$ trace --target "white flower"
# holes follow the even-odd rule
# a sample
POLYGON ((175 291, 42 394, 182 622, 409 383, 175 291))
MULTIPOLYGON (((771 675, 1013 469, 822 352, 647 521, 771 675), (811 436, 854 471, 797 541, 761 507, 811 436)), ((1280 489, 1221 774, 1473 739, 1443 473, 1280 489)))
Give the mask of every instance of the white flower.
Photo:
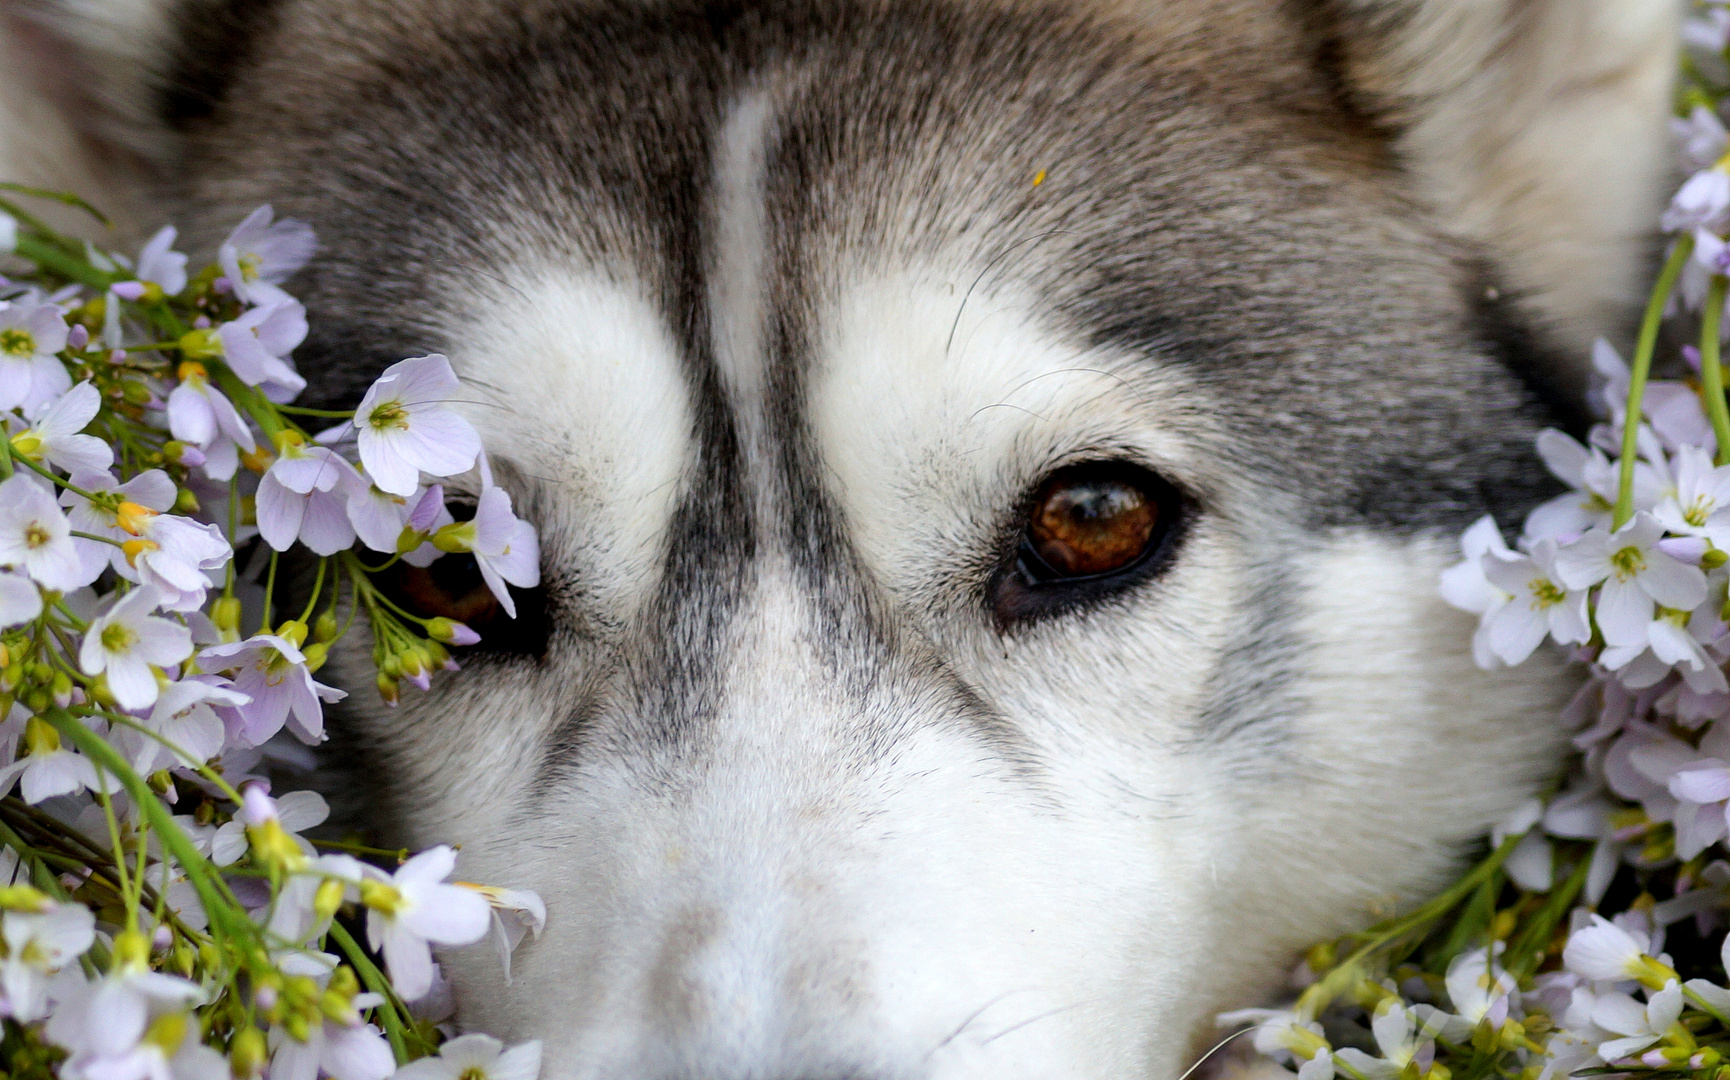
POLYGON ((234 689, 252 698, 249 703, 237 709, 242 723, 233 739, 242 746, 260 746, 287 723, 304 742, 317 743, 323 738, 321 701, 339 701, 346 693, 315 681, 306 667, 305 656, 287 639, 262 633, 244 641, 214 645, 199 655, 199 665, 207 670, 231 670, 234 689))
POLYGON ((72 1053, 62 1076, 82 1076, 85 1065, 96 1060, 119 1058, 135 1050, 154 1020, 178 1013, 203 998, 199 986, 183 978, 152 972, 142 962, 119 964, 104 978, 77 986, 59 1003, 48 1018, 46 1029, 48 1040, 72 1053))
POLYGON ((19 473, 0 484, 0 565, 21 569, 42 586, 64 592, 79 588, 93 580, 96 575, 88 574, 70 535, 70 525, 51 494, 31 476, 19 473))
POLYGON ((1375 1058, 1351 1047, 1336 1052, 1337 1058, 1370 1080, 1395 1080, 1408 1063, 1412 1062, 1422 1048, 1418 1036, 1415 1012, 1389 1000, 1379 1007, 1370 1028, 1383 1057, 1375 1058))
POLYGON ((94 918, 90 910, 81 904, 52 904, 46 910, 34 913, 11 911, 5 914, 0 929, 6 948, 5 960, 0 961, 0 1015, 7 1015, 21 1023, 28 1023, 46 1016, 49 978, 88 950, 94 941, 94 918))
POLYGON ((1675 979, 1671 979, 1662 990, 1652 993, 1647 1004, 1642 1004, 1627 994, 1614 992, 1599 995, 1592 1010, 1592 1020, 1598 1027, 1624 1037, 1603 1042, 1596 1052, 1607 1062, 1613 1062, 1644 1049, 1666 1034, 1679 1018, 1683 1005, 1682 990, 1675 979))
POLYGON ((373 550, 395 554, 398 541, 407 522, 411 506, 420 496, 420 492, 408 498, 382 491, 374 484, 364 484, 350 494, 346 508, 351 525, 359 539, 373 550))
POLYGON ((347 511, 348 499, 365 484, 351 464, 326 448, 283 441, 281 454, 260 481, 255 504, 260 535, 276 550, 287 550, 298 540, 319 555, 331 555, 354 544, 355 532, 347 511))
POLYGON ((272 1029, 270 1040, 273 1051, 270 1080, 315 1080, 321 1070, 336 1080, 384 1080, 396 1071, 394 1054, 377 1027, 360 1021, 358 1010, 377 1006, 384 1001, 378 994, 362 993, 355 996, 347 1023, 340 1023, 327 1018, 309 1031, 306 1042, 295 1040, 278 1027, 272 1029))
POLYGON ((1656 604, 1688 612, 1706 599, 1706 579, 1699 569, 1679 562, 1655 547, 1664 529, 1650 514, 1642 512, 1613 533, 1601 528, 1594 529, 1558 551, 1554 567, 1563 584, 1571 589, 1584 589, 1603 582, 1596 608, 1597 621, 1607 645, 1645 647, 1656 604))
POLYGON ((502 1042, 484 1034, 468 1034, 452 1039, 441 1046, 437 1055, 411 1062, 396 1073, 396 1080, 536 1080, 540 1073, 542 1050, 539 1040, 527 1042, 506 1051, 502 1042))
POLYGON ((1253 1043, 1257 1052, 1285 1063, 1295 1061, 1307 1063, 1319 1059, 1325 1059, 1330 1073, 1332 1054, 1330 1046, 1319 1023, 1290 1010, 1252 1008, 1220 1014, 1215 1020, 1220 1026, 1235 1027, 1254 1023, 1253 1043))
POLYGON ((538 539, 532 526, 513 516, 509 495, 500 488, 489 485, 483 488, 473 520, 443 527, 433 541, 441 550, 473 553, 484 581, 510 617, 515 618, 516 610, 506 583, 523 588, 535 587, 540 581, 538 539))
POLYGON ((479 940, 487 933, 490 918, 488 902, 471 889, 442 883, 455 867, 455 852, 442 845, 416 855, 385 880, 369 879, 361 884, 361 901, 368 909, 367 930, 370 946, 382 951, 395 986, 406 1001, 423 996, 432 986, 432 964, 429 944, 462 945, 479 940))
POLYGON ((60 1075, 64 1080, 229 1080, 230 1070, 224 1056, 200 1042, 201 1026, 195 1017, 180 1011, 157 1016, 128 1046, 112 1032, 103 1043, 94 1043, 84 1054, 76 1055, 61 1068, 60 1075))
POLYGON ((202 607, 211 580, 203 571, 220 569, 233 557, 233 550, 218 527, 178 515, 162 514, 148 508, 135 507, 130 514, 123 505, 118 524, 133 537, 123 543, 124 563, 115 564, 120 575, 137 580, 156 590, 159 605, 168 611, 191 611, 202 607))
MULTIPOLYGON (((266 929, 286 941, 303 943, 320 936, 328 929, 333 911, 319 909, 320 893, 330 883, 335 882, 342 902, 358 901, 360 884, 367 876, 365 866, 352 857, 340 854, 327 854, 310 858, 305 865, 294 871, 275 900, 266 929)), ((311 825, 285 825, 284 828, 305 828, 311 825)))
POLYGON ((1668 232, 1688 232, 1700 229, 1719 230, 1730 212, 1730 175, 1716 168, 1708 167, 1694 174, 1679 189, 1660 219, 1660 227, 1668 232))
POLYGON ((0 571, 0 631, 35 619, 41 614, 43 604, 39 588, 26 576, 22 574, 0 571))
POLYGON ((1563 962, 1567 970, 1595 982, 1613 982, 1631 979, 1662 985, 1676 976, 1661 959, 1645 954, 1646 945, 1621 927, 1593 913, 1591 924, 1572 932, 1564 949, 1563 962))
POLYGON ((185 752, 186 758, 178 757, 164 745, 153 740, 143 740, 140 756, 133 766, 143 776, 171 764, 191 767, 202 764, 222 751, 225 734, 224 724, 211 707, 212 703, 228 706, 244 705, 251 700, 248 696, 235 690, 224 680, 209 676, 191 676, 175 681, 163 690, 143 723, 145 727, 185 752))
POLYGON ((159 694, 153 668, 181 663, 192 651, 191 633, 180 624, 150 614, 159 601, 154 589, 139 585, 90 623, 80 650, 80 666, 87 675, 106 674, 109 690, 124 709, 143 709, 153 704, 159 694))
POLYGON ((1521 664, 1549 634, 1562 644, 1584 644, 1592 638, 1585 589, 1569 589, 1558 580, 1556 541, 1546 539, 1535 542, 1529 556, 1507 559, 1488 553, 1481 560, 1487 581, 1510 594, 1510 599, 1486 617, 1489 648, 1509 666, 1521 664))
POLYGON ((328 818, 330 808, 321 795, 311 791, 286 792, 279 800, 271 798, 262 784, 249 784, 243 790, 243 798, 234 818, 217 829, 211 839, 211 859, 219 866, 231 865, 245 853, 248 843, 246 830, 271 823, 296 841, 304 854, 311 858, 314 852, 311 846, 298 838, 299 833, 320 824, 328 818))
POLYGON ((94 436, 79 434, 96 415, 101 405, 101 396, 92 383, 86 381, 78 384, 40 412, 32 426, 12 436, 13 447, 35 462, 45 461, 69 472, 84 470, 106 471, 113 463, 113 452, 107 443, 94 436))
POLYGON ((1691 172, 1713 166, 1730 148, 1730 138, 1723 124, 1714 112, 1702 105, 1695 105, 1687 117, 1671 120, 1670 128, 1677 141, 1683 167, 1691 172))
POLYGON ((166 409, 170 430, 175 439, 198 447, 208 456, 203 471, 213 479, 225 481, 232 477, 238 465, 239 452, 253 452, 257 445, 251 430, 227 397, 209 384, 208 371, 202 364, 189 361, 181 363, 178 373, 179 382, 168 395, 166 409))
MULTIPOLYGON (((1493 963, 1490 949, 1480 948, 1459 955, 1450 963, 1445 979, 1449 999, 1456 1013, 1473 1026, 1486 1019, 1492 1028, 1499 1029, 1510 1014, 1511 1000, 1518 997, 1518 983, 1512 975, 1493 963)), ((1499 942, 1495 950, 1499 954, 1502 947, 1499 942)))
POLYGON ((68 328, 61 310, 53 304, 31 304, 19 301, 0 309, 0 413, 22 405, 27 412, 66 393, 73 381, 56 354, 66 346, 68 328))
POLYGON ((1494 518, 1485 514, 1462 534, 1460 544, 1464 560, 1443 571, 1440 580, 1440 595, 1454 607, 1479 615, 1487 615, 1509 599, 1508 592, 1491 584, 1486 577, 1482 560, 1486 554, 1503 559, 1512 559, 1518 556, 1506 546, 1494 518))
POLYGON ((1697 447, 1685 446, 1678 449, 1675 464, 1675 487, 1660 502, 1653 512, 1654 517, 1671 533, 1709 538, 1720 549, 1730 549, 1730 466, 1714 467, 1710 455, 1697 447))
POLYGON ((236 376, 248 385, 261 387, 272 400, 287 400, 305 388, 305 381, 286 361, 287 355, 305 339, 307 328, 304 307, 292 299, 285 299, 269 306, 253 308, 235 320, 218 326, 214 332, 222 347, 224 359, 236 376))
MULTIPOLYGON (((118 498, 118 505, 110 505, 111 500, 91 500, 74 491, 62 490, 59 502, 64 506, 72 529, 112 539, 114 544, 78 537, 73 542, 84 563, 85 570, 92 580, 111 565, 118 571, 127 565, 126 555, 120 546, 134 535, 121 525, 121 509, 125 509, 130 524, 140 517, 139 509, 161 512, 172 508, 177 495, 175 483, 159 468, 140 473, 122 485, 109 471, 75 472, 70 480, 73 486, 93 494, 111 493, 118 498)), ((129 571, 124 575, 135 581, 138 575, 129 571)))
POLYGON ((279 303, 289 297, 278 286, 309 260, 316 246, 312 228, 291 218, 273 222, 273 208, 264 204, 244 219, 219 247, 218 262, 238 297, 252 304, 279 303))
POLYGON ((491 926, 489 937, 493 942, 502 967, 506 984, 511 984, 511 955, 526 934, 532 933, 538 939, 546 923, 546 908, 538 893, 531 890, 518 890, 458 882, 482 895, 490 905, 491 926))
POLYGON ((442 478, 472 469, 481 448, 479 436, 468 422, 447 406, 461 386, 444 356, 437 354, 403 360, 389 367, 367 391, 357 409, 353 423, 361 461, 375 485, 386 493, 407 497, 417 492, 421 471, 442 478))
POLYGON ((177 229, 171 225, 162 228, 146 243, 140 253, 135 272, 138 280, 155 283, 166 294, 172 296, 181 292, 186 286, 188 278, 185 269, 188 259, 186 254, 175 251, 172 246, 177 237, 177 229))
POLYGON ((34 805, 46 799, 87 789, 94 790, 102 786, 92 763, 82 755, 62 745, 58 731, 40 717, 33 716, 26 722, 24 733, 26 756, 0 769, 0 795, 9 791, 15 777, 19 779, 20 794, 25 802, 34 805))
POLYGON ((1537 448, 1550 471, 1574 489, 1535 508, 1528 516, 1524 525, 1524 534, 1533 539, 1551 538, 1566 542, 1596 526, 1607 526, 1611 519, 1616 487, 1615 468, 1597 447, 1588 448, 1561 432, 1547 429, 1538 435, 1537 448))

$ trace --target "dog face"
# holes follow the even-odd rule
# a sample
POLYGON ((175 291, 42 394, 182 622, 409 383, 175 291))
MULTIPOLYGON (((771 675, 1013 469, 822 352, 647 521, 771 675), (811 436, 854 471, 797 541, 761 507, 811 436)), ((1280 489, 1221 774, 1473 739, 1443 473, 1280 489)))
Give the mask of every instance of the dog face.
MULTIPOLYGON (((449 955, 464 1024, 547 1043, 548 1078, 1174 1077, 1210 1033, 1213 1013, 1275 991, 1298 948, 1424 896, 1557 759, 1558 666, 1483 673, 1469 659, 1470 622, 1434 596, 1456 532, 1487 510, 1509 524, 1547 491, 1529 443, 1567 401, 1538 341, 1573 343, 1624 295, 1652 177, 1623 165, 1544 217, 1520 200, 1581 183, 1546 159, 1468 169, 1447 152, 1494 138, 1446 121, 1454 96, 1402 115, 1395 90, 1436 76, 1415 49, 1442 25, 1429 7, 1387 21, 1257 2, 1175 3, 1151 12, 794 0, 733 5, 280 0, 273 5, 175 7, 146 38, 172 57, 151 156, 207 241, 259 201, 316 225, 323 248, 299 284, 316 328, 298 363, 324 402, 350 401, 386 362, 430 350, 450 355, 498 476, 542 535, 544 586, 428 694, 375 708, 358 655, 327 668, 354 685, 337 755, 364 759, 374 804, 406 843, 459 842, 464 877, 539 890, 550 926, 505 972, 487 955, 449 955), (1598 253, 1578 275, 1546 277, 1550 233, 1598 253)), ((1658 131, 1662 84, 1639 53, 1609 83, 1635 132, 1658 131)), ((1605 61, 1583 31, 1566 54, 1572 78, 1605 61)))

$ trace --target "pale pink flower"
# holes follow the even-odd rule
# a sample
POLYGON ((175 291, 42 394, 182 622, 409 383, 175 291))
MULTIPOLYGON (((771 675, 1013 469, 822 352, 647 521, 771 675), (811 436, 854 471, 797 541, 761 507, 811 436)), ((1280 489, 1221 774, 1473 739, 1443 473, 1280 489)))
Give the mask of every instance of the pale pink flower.
POLYGON ((1563 644, 1583 644, 1592 637, 1587 605, 1587 592, 1583 589, 1570 589, 1561 583, 1556 569, 1557 549, 1554 540, 1544 539, 1534 544, 1529 556, 1506 559, 1487 554, 1481 559, 1486 580, 1511 595, 1509 600, 1486 618, 1489 646, 1504 663, 1513 666, 1523 662, 1548 635, 1563 644))
POLYGON ((472 425, 448 407, 460 385, 445 357, 437 354, 403 360, 389 367, 367 391, 357 409, 353 423, 361 462, 375 485, 383 491, 408 498, 417 491, 421 472, 442 477, 461 473, 473 467, 482 445, 472 425))
POLYGON ((406 1001, 426 995, 432 983, 432 961, 429 944, 462 945, 480 940, 488 931, 490 919, 488 902, 472 889, 443 883, 455 867, 455 852, 441 845, 412 857, 387 879, 382 874, 361 884, 362 903, 368 908, 367 927, 369 945, 382 951, 395 986, 406 1001))
POLYGON ((0 571, 0 631, 35 619, 42 611, 43 603, 39 588, 24 574, 0 571))
POLYGON ((44 587, 65 592, 77 589, 93 580, 96 575, 88 573, 70 535, 71 527, 52 495, 31 475, 20 472, 0 484, 0 565, 20 569, 44 587))
POLYGON ((436 1056, 419 1059, 406 1065, 396 1073, 395 1080, 537 1080, 541 1069, 542 1047, 538 1040, 530 1041, 505 1051, 503 1042, 484 1034, 468 1034, 449 1040, 441 1046, 436 1056))
POLYGON ((177 237, 177 228, 169 224, 158 230, 144 246, 140 253, 134 275, 140 280, 157 284, 165 294, 172 296, 181 292, 186 286, 188 278, 185 269, 188 259, 186 254, 173 250, 173 245, 177 237))
POLYGON ((78 384, 38 413, 32 425, 12 436, 13 446, 37 463, 44 461, 69 472, 107 470, 113 464, 113 451, 105 441, 94 436, 80 434, 96 415, 101 405, 101 395, 89 381, 78 384))
POLYGON ((264 205, 251 212, 219 246, 218 262, 237 296, 249 303, 263 305, 282 302, 290 297, 278 286, 302 267, 312 257, 316 244, 312 228, 291 218, 273 222, 272 207, 264 205))
POLYGON ((166 411, 171 433, 176 439, 199 448, 208 457, 203 468, 212 479, 225 481, 232 477, 238 465, 239 452, 253 452, 257 445, 250 427, 223 393, 210 385, 207 373, 192 365, 182 365, 180 381, 168 395, 166 411))
POLYGON ((56 354, 66 347, 68 330, 63 313, 55 304, 16 301, 0 309, 0 413, 22 406, 27 412, 60 397, 72 387, 72 380, 56 354))
POLYGON ((158 596, 150 586, 137 586, 92 621, 84 637, 80 653, 80 666, 87 675, 106 674, 110 692, 123 709, 146 709, 156 701, 159 691, 153 668, 181 663, 192 651, 191 633, 179 623, 149 614, 158 606, 158 596))
MULTIPOLYGON (((72 529, 113 539, 114 545, 76 536, 72 539, 91 581, 112 565, 117 571, 126 565, 125 552, 116 545, 132 538, 132 534, 121 527, 118 512, 98 502, 93 502, 75 491, 63 490, 59 502, 64 506, 72 529)), ((159 468, 140 473, 122 485, 109 471, 73 472, 71 483, 82 490, 94 493, 112 493, 123 500, 157 512, 168 511, 176 501, 177 489, 171 478, 159 468)), ((128 570, 126 576, 136 581, 136 574, 128 570)))
POLYGON ((390 1047, 377 1027, 362 1021, 358 1011, 382 1004, 383 998, 376 994, 363 993, 355 995, 349 1015, 340 1022, 325 1018, 308 1032, 308 1040, 302 1042, 290 1037, 279 1026, 272 1029, 269 1041, 273 1051, 270 1074, 271 1080, 316 1080, 321 1070, 334 1080, 384 1080, 396 1072, 395 1059, 390 1047))
POLYGON ((260 480, 256 502, 258 527, 262 536, 276 550, 286 550, 298 540, 319 555, 331 555, 354 544, 355 532, 346 508, 351 494, 364 484, 357 471, 341 457, 318 445, 285 445, 283 453, 260 480))
POLYGON ((304 742, 315 743, 323 739, 322 702, 335 702, 346 696, 345 692, 316 682, 306 667, 304 655, 290 641, 274 635, 260 634, 243 641, 216 645, 202 651, 198 664, 208 671, 231 670, 233 689, 250 697, 251 702, 236 709, 243 726, 231 735, 244 746, 260 746, 287 723, 304 742))
POLYGON ((1689 612, 1706 599, 1706 579, 1699 569, 1679 562, 1655 547, 1664 529, 1650 514, 1641 512, 1615 533, 1598 527, 1558 551, 1554 567, 1563 584, 1570 589, 1585 589, 1602 582, 1596 610, 1598 624, 1608 645, 1645 647, 1656 605, 1689 612))
POLYGON ((253 308, 235 320, 216 327, 216 335, 223 348, 223 357, 237 377, 249 385, 261 387, 272 400, 288 400, 305 388, 305 380, 286 361, 287 355, 305 339, 307 328, 304 308, 297 301, 286 299, 270 306, 253 308))

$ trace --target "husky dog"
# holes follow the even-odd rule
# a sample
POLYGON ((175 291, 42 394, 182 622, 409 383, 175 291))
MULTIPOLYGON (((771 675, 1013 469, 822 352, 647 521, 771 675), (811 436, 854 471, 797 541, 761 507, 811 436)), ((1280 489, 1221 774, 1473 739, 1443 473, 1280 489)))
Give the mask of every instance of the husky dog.
MULTIPOLYGON (((463 1024, 546 1043, 549 1080, 864 1080, 1175 1077, 1212 1038, 1215 1012, 1277 996, 1299 948, 1426 896, 1556 765, 1567 676, 1559 662, 1484 673, 1470 659, 1471 622, 1435 596, 1459 529, 1487 511, 1509 526, 1550 491, 1530 446, 1539 429, 1579 424, 1582 357, 1595 334, 1626 329, 1663 188, 1678 4, 1642 0, 7 0, 6 154, 12 176, 105 194, 153 190, 206 248, 257 203, 314 224, 323 246, 293 289, 312 309, 314 333, 297 357, 315 402, 351 402, 382 365, 431 350, 451 356, 499 477, 541 533, 544 583, 428 693, 378 707, 357 657, 327 667, 354 690, 333 755, 361 762, 371 809, 401 843, 460 843, 462 876, 539 890, 550 925, 505 971, 484 949, 447 956, 463 1024)), ((403 585, 408 601, 485 620, 458 568, 403 585)))

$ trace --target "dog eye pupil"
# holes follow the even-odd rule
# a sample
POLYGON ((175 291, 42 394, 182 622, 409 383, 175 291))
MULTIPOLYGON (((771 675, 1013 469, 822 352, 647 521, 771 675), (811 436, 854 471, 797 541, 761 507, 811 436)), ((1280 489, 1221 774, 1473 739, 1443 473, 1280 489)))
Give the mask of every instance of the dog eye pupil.
POLYGON ((1080 577, 1109 573, 1134 563, 1145 553, 1156 534, 1160 514, 1157 502, 1139 487, 1121 478, 1082 474, 1054 477, 1040 493, 1028 526, 1027 538, 1034 552, 1056 575, 1080 577))

